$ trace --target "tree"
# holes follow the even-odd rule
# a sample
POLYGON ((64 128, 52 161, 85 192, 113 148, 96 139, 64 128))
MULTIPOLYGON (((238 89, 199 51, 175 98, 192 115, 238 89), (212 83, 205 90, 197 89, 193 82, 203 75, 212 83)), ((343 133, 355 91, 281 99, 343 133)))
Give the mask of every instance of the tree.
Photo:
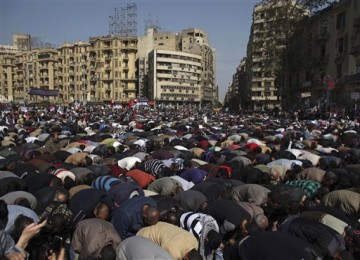
POLYGON ((336 0, 292 0, 294 1, 288 0, 263 0, 262 3, 280 2, 283 4, 281 5, 287 4, 291 4, 292 1, 294 4, 294 6, 300 6, 312 12, 315 12, 327 6, 336 0))
POLYGON ((278 90, 278 96, 282 95, 284 79, 282 79, 283 72, 289 69, 285 67, 284 58, 286 58, 285 51, 288 45, 288 41, 291 37, 301 21, 302 21, 311 14, 327 6, 334 1, 324 0, 264 0, 260 3, 264 5, 264 24, 263 37, 267 40, 261 41, 262 54, 263 58, 262 71, 266 77, 271 77, 275 79, 276 87, 278 90))

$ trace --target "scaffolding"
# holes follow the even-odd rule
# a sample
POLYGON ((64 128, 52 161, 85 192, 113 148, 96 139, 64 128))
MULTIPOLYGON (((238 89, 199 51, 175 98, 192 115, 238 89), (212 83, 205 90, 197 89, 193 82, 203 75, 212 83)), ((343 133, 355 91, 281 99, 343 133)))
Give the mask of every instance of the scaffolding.
POLYGON ((137 35, 137 5, 134 3, 131 4, 129 2, 125 7, 115 8, 112 16, 109 16, 109 34, 112 35, 132 37, 136 37, 137 35))
POLYGON ((160 28, 160 24, 158 20, 159 19, 153 19, 151 15, 152 14, 148 14, 147 20, 146 18, 145 21, 145 33, 146 35, 147 30, 151 28, 156 29, 154 30, 158 32, 162 31, 161 26, 160 28))

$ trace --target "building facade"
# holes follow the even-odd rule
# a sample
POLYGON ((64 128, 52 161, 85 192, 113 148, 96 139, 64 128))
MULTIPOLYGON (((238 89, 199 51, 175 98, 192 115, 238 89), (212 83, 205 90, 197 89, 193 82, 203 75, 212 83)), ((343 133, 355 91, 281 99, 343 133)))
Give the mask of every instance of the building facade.
POLYGON ((201 77, 201 82, 200 99, 203 104, 211 104, 214 99, 216 91, 215 82, 216 62, 215 51, 209 44, 208 34, 204 31, 200 29, 192 29, 183 30, 180 34, 180 44, 179 48, 181 51, 188 52, 196 54, 201 55, 202 59, 202 65, 203 71, 201 77))
POLYGON ((108 100, 120 100, 122 101, 136 98, 137 92, 136 86, 137 82, 136 55, 138 49, 137 42, 137 37, 108 36, 110 37, 94 37, 90 38, 90 48, 89 52, 90 66, 90 81, 88 90, 88 99, 97 101, 108 100))
POLYGON ((215 50, 210 46, 207 33, 199 29, 187 29, 178 33, 162 32, 150 27, 144 37, 122 36, 108 36, 90 37, 88 42, 65 43, 57 48, 40 48, 32 50, 31 39, 30 35, 13 35, 13 46, 0 47, 0 92, 8 101, 23 102, 40 102, 46 100, 53 102, 125 101, 141 97, 160 100, 168 103, 191 102, 199 106, 211 104, 218 99, 218 89, 215 83, 215 50), (57 95, 35 95, 30 89, 34 89, 45 92, 57 93, 57 95))
POLYGON ((322 109, 327 111, 335 109, 347 108, 356 104, 360 98, 360 5, 359 1, 353 0, 343 0, 337 3, 334 3, 330 6, 302 23, 302 26, 290 41, 286 67, 288 68, 284 76, 286 91, 284 97, 286 102, 289 106, 295 104, 299 107, 309 107, 317 106, 322 109))
POLYGON ((217 88, 215 84, 216 58, 214 49, 210 46, 207 33, 200 29, 188 29, 184 30, 179 33, 174 33, 159 31, 154 28, 149 28, 144 36, 139 37, 138 65, 139 91, 139 96, 146 96, 150 98, 154 91, 150 86, 154 87, 152 81, 155 75, 150 75, 149 65, 148 61, 150 52, 154 50, 165 50, 196 54, 201 56, 201 65, 202 69, 201 76, 201 85, 199 95, 200 104, 211 104, 213 101, 218 99, 217 88))
POLYGON ((253 16, 253 20, 248 45, 246 66, 249 78, 248 85, 243 91, 249 91, 249 102, 254 110, 267 109, 272 109, 281 107, 281 92, 277 84, 276 80, 279 67, 279 61, 282 51, 285 47, 287 39, 291 33, 291 28, 285 25, 291 21, 299 19, 309 14, 308 11, 302 9, 296 5, 296 1, 290 1, 286 2, 278 1, 258 4, 254 7, 253 16))
POLYGON ((202 65, 200 55, 192 54, 179 51, 163 50, 155 49, 149 53, 149 58, 148 62, 149 66, 149 98, 156 101, 158 103, 162 103, 176 105, 189 104, 200 105, 201 99, 200 100, 202 65))
MULTIPOLYGON (((0 92, 8 101, 23 102, 40 102, 46 100, 58 102, 70 102, 77 101, 81 102, 94 101, 125 101, 136 98, 137 94, 136 84, 137 80, 136 58, 137 48, 137 37, 106 36, 90 38, 89 42, 65 43, 57 49, 20 50, 17 46, 4 46, 0 47, 0 92), (44 91, 56 91, 58 96, 41 96, 28 94, 32 87, 44 91)), ((25 43, 23 39, 17 42, 25 43)))

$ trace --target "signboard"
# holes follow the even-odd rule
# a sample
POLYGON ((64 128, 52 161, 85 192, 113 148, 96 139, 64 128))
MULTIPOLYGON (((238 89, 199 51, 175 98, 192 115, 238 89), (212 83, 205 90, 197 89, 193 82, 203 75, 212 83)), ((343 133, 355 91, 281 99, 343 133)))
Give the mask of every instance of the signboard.
POLYGON ((31 87, 28 93, 29 95, 46 96, 58 96, 59 91, 57 90, 50 90, 37 88, 31 87))

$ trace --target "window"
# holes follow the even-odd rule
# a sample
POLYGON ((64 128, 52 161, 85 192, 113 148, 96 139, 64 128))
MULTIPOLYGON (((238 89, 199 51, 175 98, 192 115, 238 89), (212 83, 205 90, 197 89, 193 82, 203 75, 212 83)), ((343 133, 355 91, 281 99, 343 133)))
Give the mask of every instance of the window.
POLYGON ((342 53, 344 50, 344 38, 339 38, 338 41, 338 53, 342 53))
POLYGON ((344 10, 343 12, 342 12, 338 14, 337 15, 336 28, 339 29, 344 28, 345 26, 346 18, 346 14, 344 10))
POLYGON ((270 81, 266 81, 268 82, 265 82, 265 91, 269 91, 271 86, 271 82, 270 81))
POLYGON ((320 48, 321 57, 324 57, 326 53, 326 45, 324 44, 322 44, 320 48))

